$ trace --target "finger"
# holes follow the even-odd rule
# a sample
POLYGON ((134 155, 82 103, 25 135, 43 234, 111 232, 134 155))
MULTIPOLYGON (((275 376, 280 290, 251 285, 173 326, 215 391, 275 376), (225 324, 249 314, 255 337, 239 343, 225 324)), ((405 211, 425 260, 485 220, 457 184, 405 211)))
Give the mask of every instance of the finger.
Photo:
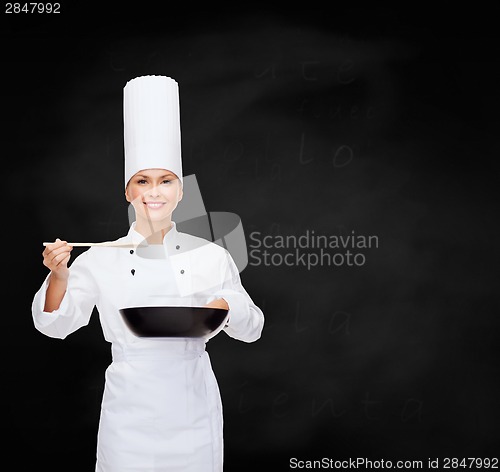
POLYGON ((56 255, 51 260, 51 264, 56 266, 56 267, 60 265, 64 260, 69 260, 70 255, 70 251, 64 251, 56 255))
POLYGON ((67 268, 68 260, 69 262, 70 257, 69 255, 65 256, 64 255, 60 255, 52 260, 53 261, 45 261, 43 262, 46 267, 51 271, 57 272, 58 271, 64 268, 67 268))
POLYGON ((52 268, 57 266, 63 259, 67 258, 69 259, 72 247, 64 247, 57 250, 52 251, 50 254, 45 256, 43 261, 44 265, 51 269, 52 268))
POLYGON ((66 242, 63 242, 64 244, 59 245, 55 247, 51 247, 47 246, 47 251, 43 253, 44 257, 48 257, 50 259, 64 252, 70 252, 73 248, 73 246, 69 246, 66 242))
POLYGON ((69 262, 70 257, 69 253, 66 257, 64 257, 59 261, 58 262, 56 266, 56 269, 59 269, 63 267, 67 267, 68 262, 69 262))

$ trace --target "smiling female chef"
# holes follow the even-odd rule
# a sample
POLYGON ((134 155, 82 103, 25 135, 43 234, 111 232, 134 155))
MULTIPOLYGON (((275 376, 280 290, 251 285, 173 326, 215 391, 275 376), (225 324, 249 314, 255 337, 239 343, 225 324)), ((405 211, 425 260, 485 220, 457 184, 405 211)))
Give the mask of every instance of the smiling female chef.
POLYGON ((159 296, 205 301, 205 306, 228 309, 228 317, 223 329, 230 337, 251 343, 260 337, 264 321, 263 314, 242 286, 237 267, 227 250, 204 239, 179 232, 170 217, 182 197, 182 172, 178 83, 174 79, 162 76, 144 76, 129 80, 124 90, 125 196, 134 207, 136 218, 127 235, 116 242, 129 243, 137 250, 121 247, 92 247, 74 259, 68 268, 72 247, 58 239, 43 250, 43 263, 51 271, 33 299, 32 310, 35 327, 47 336, 61 338, 88 324, 93 308, 97 307, 105 339, 112 344, 112 362, 106 371, 98 436, 96 472, 221 472, 223 467, 223 423, 220 393, 205 347, 206 338, 141 338, 134 335, 123 321, 118 309, 130 306, 150 305, 159 296), (154 257, 139 255, 138 243, 157 250, 154 257))

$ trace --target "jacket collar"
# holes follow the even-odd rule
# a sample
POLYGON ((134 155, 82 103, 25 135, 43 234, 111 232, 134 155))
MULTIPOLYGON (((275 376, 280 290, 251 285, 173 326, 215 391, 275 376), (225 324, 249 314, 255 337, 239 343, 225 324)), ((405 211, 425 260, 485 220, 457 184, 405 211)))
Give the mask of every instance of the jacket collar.
MULTIPOLYGON (((178 244, 179 238, 179 233, 177 229, 176 223, 172 220, 172 225, 169 231, 165 235, 163 241, 163 245, 170 249, 174 247, 178 244)), ((134 245, 147 244, 144 236, 140 233, 135 230, 136 222, 133 222, 129 229, 128 234, 128 238, 131 239, 134 245)))

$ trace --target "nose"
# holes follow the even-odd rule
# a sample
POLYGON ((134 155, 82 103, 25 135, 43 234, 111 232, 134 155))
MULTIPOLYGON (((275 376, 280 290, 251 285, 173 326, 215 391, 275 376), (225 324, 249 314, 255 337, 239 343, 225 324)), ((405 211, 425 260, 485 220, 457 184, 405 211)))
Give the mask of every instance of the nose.
POLYGON ((148 196, 149 196, 152 198, 157 198, 160 196, 160 192, 158 187, 154 186, 156 187, 152 187, 148 192, 148 196))

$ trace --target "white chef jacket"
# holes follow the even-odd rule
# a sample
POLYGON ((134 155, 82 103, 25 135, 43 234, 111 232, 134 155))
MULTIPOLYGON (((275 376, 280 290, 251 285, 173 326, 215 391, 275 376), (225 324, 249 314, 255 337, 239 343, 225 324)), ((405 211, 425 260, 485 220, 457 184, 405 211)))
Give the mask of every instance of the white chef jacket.
MULTIPOLYGON (((228 318, 223 330, 231 337, 248 343, 260 338, 264 320, 263 313, 254 303, 242 285, 237 267, 227 250, 202 238, 179 232, 174 223, 165 236, 159 254, 150 254, 154 247, 140 248, 92 247, 75 258, 70 267, 67 291, 58 309, 49 313, 43 311, 48 277, 34 297, 32 311, 35 328, 45 335, 62 339, 88 323, 94 307, 97 307, 105 339, 112 344, 113 363, 107 368, 98 437, 96 472, 221 472, 223 463, 222 408, 219 390, 205 347, 207 340, 202 338, 141 338, 132 333, 120 315, 119 309, 134 306, 151 306, 170 303, 181 300, 180 305, 200 306, 217 298, 224 298, 229 306, 228 318)), ((128 234, 116 242, 138 244, 144 240, 132 224, 128 234)))

